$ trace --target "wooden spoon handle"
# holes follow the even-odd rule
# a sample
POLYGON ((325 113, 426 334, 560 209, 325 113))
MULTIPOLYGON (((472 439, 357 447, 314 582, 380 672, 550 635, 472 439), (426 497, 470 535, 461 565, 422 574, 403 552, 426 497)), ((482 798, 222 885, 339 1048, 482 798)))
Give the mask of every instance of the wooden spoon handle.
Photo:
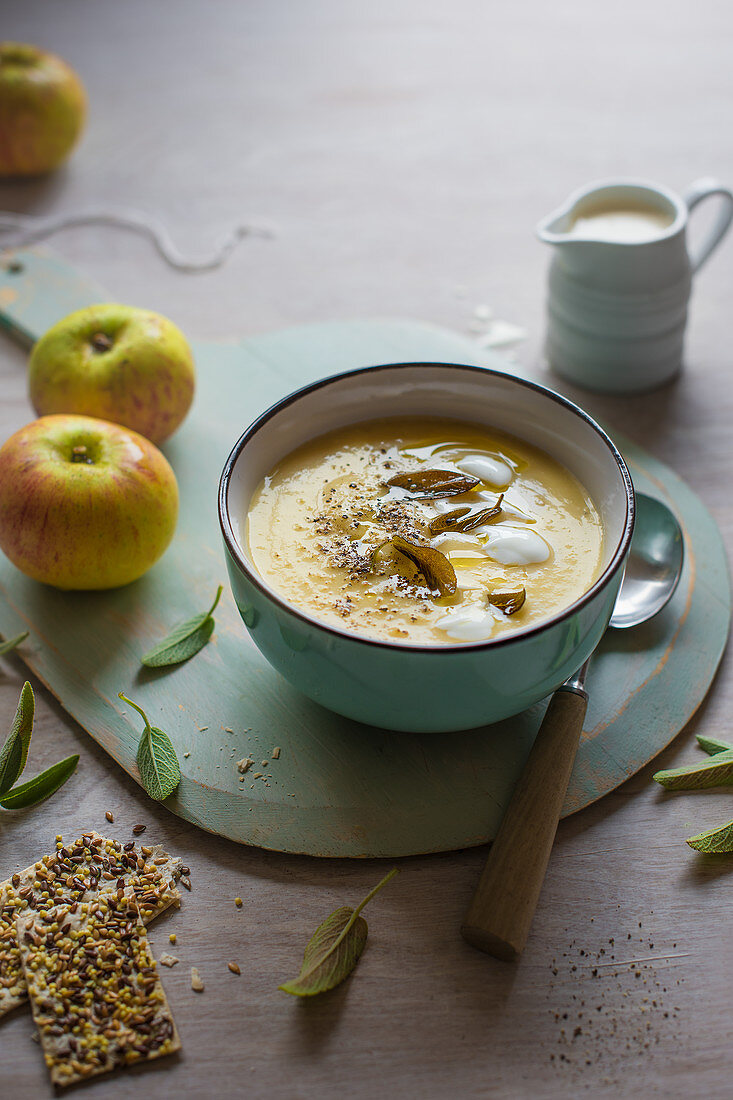
POLYGON ((587 704, 587 695, 582 688, 562 686, 553 696, 488 857, 485 867, 461 929, 464 939, 477 948, 506 961, 516 960, 524 947, 539 897, 578 746, 587 704))

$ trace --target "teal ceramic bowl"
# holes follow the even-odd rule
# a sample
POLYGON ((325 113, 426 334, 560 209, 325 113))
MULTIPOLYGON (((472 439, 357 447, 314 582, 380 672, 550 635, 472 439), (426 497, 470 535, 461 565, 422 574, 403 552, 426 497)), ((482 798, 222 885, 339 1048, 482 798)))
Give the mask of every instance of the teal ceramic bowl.
POLYGON ((364 723, 389 729, 428 732, 461 730, 491 723, 515 714, 548 695, 585 661, 605 631, 622 577, 635 517, 632 481, 620 454, 605 432, 583 411, 564 398, 536 384, 484 368, 442 363, 412 363, 371 367, 331 377, 289 395, 258 418, 239 439, 226 462, 220 482, 219 514, 233 594, 245 625, 262 654, 291 684, 324 707, 364 723), (316 436, 369 418, 407 415, 448 417, 498 428, 522 437, 552 455, 580 479, 596 503, 604 528, 604 555, 600 577, 579 600, 541 623, 489 641, 430 646, 372 640, 320 622, 286 601, 260 577, 247 553, 245 531, 249 502, 261 481, 283 457, 316 436))

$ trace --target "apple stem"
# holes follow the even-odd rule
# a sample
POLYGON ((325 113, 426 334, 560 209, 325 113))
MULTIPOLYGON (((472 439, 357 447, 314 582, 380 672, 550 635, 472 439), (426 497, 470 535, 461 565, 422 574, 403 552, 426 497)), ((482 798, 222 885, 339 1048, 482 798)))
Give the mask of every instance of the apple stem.
POLYGON ((96 352, 105 352, 111 349, 113 345, 112 340, 105 334, 101 332, 98 332, 91 337, 91 343, 96 352))

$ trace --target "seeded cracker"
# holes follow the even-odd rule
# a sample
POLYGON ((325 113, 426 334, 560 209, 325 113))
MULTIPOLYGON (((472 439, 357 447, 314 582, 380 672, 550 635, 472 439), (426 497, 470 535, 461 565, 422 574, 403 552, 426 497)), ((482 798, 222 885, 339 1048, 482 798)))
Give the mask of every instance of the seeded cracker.
POLYGON ((161 846, 146 848, 145 858, 134 843, 123 846, 117 841, 107 839, 94 832, 88 832, 72 845, 64 847, 59 838, 54 856, 49 855, 0 884, 0 1018, 28 999, 17 943, 15 920, 27 910, 37 911, 59 904, 92 900, 102 891, 124 891, 133 893, 140 903, 141 914, 145 924, 173 904, 180 905, 180 893, 175 885, 181 861, 168 855, 161 846))
POLYGON ((19 916, 16 930, 33 1013, 52 1082, 62 1087, 134 1062, 158 1058, 180 1049, 180 1043, 135 899, 106 892, 87 902, 80 902, 19 916))

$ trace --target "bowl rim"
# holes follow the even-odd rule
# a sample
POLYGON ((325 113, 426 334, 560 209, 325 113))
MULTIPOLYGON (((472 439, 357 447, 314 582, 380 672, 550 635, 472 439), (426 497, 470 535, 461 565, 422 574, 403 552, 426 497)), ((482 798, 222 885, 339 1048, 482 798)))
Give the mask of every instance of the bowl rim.
POLYGON ((445 655, 449 653, 459 654, 517 644, 540 634, 568 618, 588 604, 611 583, 629 548, 635 520, 635 498, 631 475, 620 452, 603 428, 584 410, 569 399, 538 383, 505 372, 482 366, 434 361, 379 364, 345 371, 323 378, 292 391, 266 409, 247 427, 233 447, 224 465, 220 479, 218 495, 218 515, 224 543, 232 559, 259 591, 282 610, 309 625, 337 638, 393 651, 445 655), (538 624, 491 639, 475 642, 456 642, 444 644, 421 644, 372 638, 328 624, 308 614, 282 597, 264 581, 245 558, 235 536, 228 509, 228 491, 234 469, 245 447, 277 413, 310 394, 343 380, 382 371, 418 367, 438 368, 467 371, 477 375, 495 377, 531 390, 550 399, 581 419, 593 429, 612 456, 618 468, 624 488, 626 501, 626 514, 621 536, 607 567, 590 588, 575 601, 538 624))

